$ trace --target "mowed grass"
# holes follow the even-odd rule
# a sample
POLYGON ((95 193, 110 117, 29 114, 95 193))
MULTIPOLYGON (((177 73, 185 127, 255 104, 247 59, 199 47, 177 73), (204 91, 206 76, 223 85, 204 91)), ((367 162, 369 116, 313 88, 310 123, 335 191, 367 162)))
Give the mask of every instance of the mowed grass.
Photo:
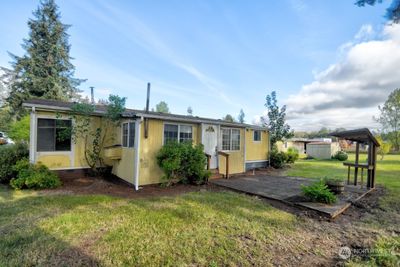
MULTIPOLYGON (((388 189, 389 193, 383 198, 381 203, 384 207, 389 209, 394 208, 400 210, 400 155, 385 155, 383 160, 380 160, 380 156, 378 155, 376 178, 376 184, 385 186, 388 189)), ((291 168, 286 171, 286 175, 314 178, 322 178, 326 177, 331 178, 347 179, 347 167, 343 166, 342 162, 335 160, 323 160, 311 159, 313 160, 299 159, 291 168)), ((367 154, 360 154, 360 162, 366 162, 367 158, 367 154)), ((348 161, 354 162, 355 158, 355 154, 349 154, 349 158, 348 161)), ((351 172, 351 181, 354 176, 354 170, 352 167, 351 172)), ((366 173, 364 170, 364 183, 366 183, 366 173)), ((361 172, 359 172, 359 181, 360 179, 361 172)))
POLYGON ((74 266, 91 265, 114 266, 172 266, 193 265, 212 266, 263 265, 275 256, 266 248, 273 243, 276 236, 289 236, 296 231, 295 225, 296 219, 293 215, 273 208, 259 199, 231 192, 205 192, 191 193, 175 197, 127 200, 104 196, 41 196, 32 191, 15 192, 0 185, 0 266, 74 266))
MULTIPOLYGON (((400 239, 399 235, 400 209, 400 155, 385 155, 382 161, 378 155, 376 178, 376 184, 384 186, 387 190, 387 194, 380 199, 378 209, 372 210, 370 215, 361 220, 365 223, 366 227, 381 231, 381 236, 376 243, 373 249, 374 254, 367 260, 360 262, 351 262, 350 265, 355 266, 363 265, 374 266, 400 266, 400 239)), ((343 166, 343 163, 336 160, 316 160, 318 159, 309 160, 301 159, 294 164, 291 168, 286 171, 286 175, 314 178, 322 178, 326 177, 335 178, 347 179, 347 167, 343 166)), ((367 156, 361 153, 360 160, 366 162, 367 156)), ((355 155, 350 153, 348 161, 354 161, 355 155)), ((354 176, 354 169, 351 170, 351 180, 354 176)), ((364 172, 364 184, 366 181, 366 175, 364 172)))

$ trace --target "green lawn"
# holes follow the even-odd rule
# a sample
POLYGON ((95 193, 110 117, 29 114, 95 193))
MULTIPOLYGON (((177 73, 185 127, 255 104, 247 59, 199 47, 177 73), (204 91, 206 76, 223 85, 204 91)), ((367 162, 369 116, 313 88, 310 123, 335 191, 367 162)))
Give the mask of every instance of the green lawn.
MULTIPOLYGON (((383 162, 379 162, 378 167, 377 181, 389 188, 390 192, 382 201, 383 210, 372 214, 362 222, 355 222, 345 226, 297 216, 272 207, 261 199, 232 192, 213 192, 209 191, 184 194, 179 196, 142 199, 123 199, 106 196, 64 195, 47 195, 34 191, 13 191, 4 186, 0 186, 0 266, 79 266, 83 265, 90 266, 188 266, 262 266, 274 264, 293 265, 297 263, 314 265, 318 264, 331 265, 337 260, 337 248, 358 236, 369 236, 369 228, 380 235, 377 247, 382 248, 400 249, 400 241, 394 232, 400 211, 399 192, 400 156, 387 156, 383 162), (396 216, 394 220, 390 220, 388 216, 396 216)), ((312 177, 334 176, 345 177, 346 171, 341 162, 333 161, 300 160, 288 171, 289 175, 312 177)), ((382 259, 377 257, 370 260, 371 264, 382 259)), ((385 262, 394 263, 393 257, 385 262)))
POLYGON ((130 200, 101 196, 37 196, 35 192, 13 192, 4 187, 0 187, 0 266, 67 265, 142 266, 159 266, 163 265, 178 266, 194 264, 199 265, 260 265, 274 256, 268 251, 268 245, 272 245, 275 239, 280 236, 292 235, 295 231, 296 216, 273 208, 260 200, 231 192, 205 192, 191 193, 176 197, 166 197, 155 199, 130 200))
MULTIPOLYGON (((378 155, 376 178, 377 185, 383 185, 388 191, 386 195, 380 199, 378 208, 372 211, 372 215, 365 216, 362 221, 364 222, 366 227, 382 232, 380 237, 375 245, 375 249, 383 251, 394 250, 397 255, 397 259, 388 255, 388 259, 379 255, 361 264, 375 265, 374 264, 380 265, 389 261, 392 265, 395 261, 397 266, 400 266, 400 239, 399 235, 400 223, 400 155, 386 155, 382 161, 378 155)), ((291 168, 287 170, 285 174, 291 176, 297 176, 313 178, 322 178, 327 177, 347 179, 347 168, 342 163, 335 160, 309 160, 301 159, 294 164, 291 168)), ((355 154, 350 154, 348 160, 354 162, 355 154)), ((360 161, 366 161, 366 154, 360 156, 360 161)), ((364 177, 364 182, 367 180, 364 177)))
MULTIPOLYGON (((384 159, 380 161, 380 156, 378 156, 376 178, 376 183, 384 186, 389 190, 389 194, 382 200, 382 205, 389 209, 394 208, 400 212, 400 155, 385 155, 384 159)), ((291 168, 286 171, 286 175, 314 178, 322 178, 326 177, 335 178, 347 179, 347 167, 343 166, 343 163, 336 160, 318 160, 314 159, 312 160, 300 159, 291 168)), ((366 161, 366 154, 360 154, 360 161, 366 161)), ((350 154, 348 161, 354 162, 354 154, 350 154)), ((366 183, 366 174, 364 171, 364 183, 366 183)), ((350 175, 354 175, 354 168, 353 171, 350 175)))

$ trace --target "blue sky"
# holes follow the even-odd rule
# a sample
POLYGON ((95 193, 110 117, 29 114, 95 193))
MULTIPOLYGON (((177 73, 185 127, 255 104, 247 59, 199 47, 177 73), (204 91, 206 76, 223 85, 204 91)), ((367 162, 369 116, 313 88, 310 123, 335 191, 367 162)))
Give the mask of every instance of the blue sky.
MULTIPOLYGON (((247 122, 251 122, 264 112, 265 96, 273 90, 277 91, 280 103, 288 104, 290 122, 297 131, 315 129, 325 126, 334 128, 341 126, 350 128, 359 126, 349 121, 344 122, 345 115, 335 118, 334 111, 322 113, 313 103, 313 108, 296 109, 299 104, 313 97, 306 93, 308 85, 318 82, 330 67, 346 63, 349 53, 360 44, 391 39, 395 34, 385 36, 385 8, 389 5, 388 1, 374 7, 358 8, 351 0, 325 1, 318 0, 246 1, 104 1, 58 0, 63 22, 72 25, 69 31, 72 57, 76 70, 76 77, 88 79, 80 86, 87 94, 89 86, 94 86, 96 98, 106 98, 109 93, 127 97, 127 107, 142 109, 145 105, 146 82, 152 83, 151 107, 162 100, 168 102, 171 112, 185 114, 188 106, 193 107, 194 115, 217 118, 229 113, 236 117, 240 109, 244 110, 247 122), (323 118, 312 123, 306 118, 323 118)), ((24 52, 19 45, 28 33, 27 22, 39 1, 14 1, 2 2, 0 21, 0 66, 10 66, 7 51, 20 55, 24 52)), ((374 126, 370 114, 375 114, 377 103, 366 107, 357 104, 358 99, 354 99, 354 104, 343 108, 355 108, 365 120, 366 126, 374 126)), ((379 104, 384 99, 382 92, 379 104)))

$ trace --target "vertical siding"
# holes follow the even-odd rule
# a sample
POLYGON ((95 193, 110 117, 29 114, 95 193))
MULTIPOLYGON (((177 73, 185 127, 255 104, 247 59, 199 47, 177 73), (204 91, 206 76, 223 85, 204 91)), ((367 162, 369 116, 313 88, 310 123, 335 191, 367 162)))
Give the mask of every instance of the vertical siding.
POLYGON ((131 148, 122 148, 122 152, 121 159, 119 160, 114 160, 113 166, 112 173, 122 179, 132 184, 134 183, 134 171, 135 149, 131 148))
POLYGON ((268 132, 266 131, 261 131, 261 141, 254 141, 253 137, 254 133, 254 129, 246 129, 246 161, 267 160, 268 160, 269 146, 269 139, 268 132))
MULTIPOLYGON (((149 119, 148 134, 148 138, 143 138, 145 137, 144 133, 145 129, 144 122, 142 122, 140 141, 140 151, 139 155, 140 159, 139 164, 140 167, 139 172, 139 185, 153 184, 162 182, 162 177, 164 174, 157 164, 156 157, 157 152, 160 150, 163 144, 163 129, 164 123, 179 124, 183 123, 171 122, 165 122, 161 120, 149 119)), ((198 134, 200 128, 198 124, 191 124, 193 131, 192 135, 193 137, 193 143, 196 144, 199 142, 199 132, 198 134)))
MULTIPOLYGON (((238 151, 224 151, 229 154, 229 174, 233 174, 242 173, 244 172, 244 143, 245 145, 244 133, 245 129, 240 129, 240 150, 238 151)), ((219 155, 218 157, 219 173, 224 174, 226 173, 226 163, 225 159, 227 159, 223 156, 219 155)), ((223 127, 226 128, 228 127, 223 127)))
MULTIPOLYGON (((132 184, 134 183, 134 176, 135 148, 128 148, 122 147, 122 152, 121 159, 117 160, 111 160, 107 163, 113 166, 112 173, 122 179, 132 184)), ((122 146, 122 133, 121 126, 115 128, 113 134, 114 135, 109 141, 107 145, 113 145, 117 144, 122 146)), ((123 120, 120 124, 127 122, 132 122, 132 120, 123 120)))

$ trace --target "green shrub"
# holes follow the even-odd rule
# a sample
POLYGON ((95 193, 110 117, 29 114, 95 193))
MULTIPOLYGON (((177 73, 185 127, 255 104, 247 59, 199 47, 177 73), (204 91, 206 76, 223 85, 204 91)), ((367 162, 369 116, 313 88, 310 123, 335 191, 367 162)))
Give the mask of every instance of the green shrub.
POLYGON ((168 186, 174 182, 178 182, 194 184, 201 184, 208 180, 210 173, 205 168, 206 162, 206 158, 203 151, 203 145, 198 145, 194 146, 189 142, 178 143, 176 142, 169 142, 161 148, 157 155, 157 163, 164 172, 164 179, 168 186))
POLYGON ((13 168, 17 161, 23 159, 27 159, 29 154, 28 147, 25 143, 17 143, 16 144, 4 145, 0 146, 0 182, 5 183, 9 183, 10 179, 16 175, 16 173, 13 168))
POLYGON ((331 204, 337 201, 337 199, 335 195, 327 188, 327 186, 323 180, 314 183, 308 186, 306 186, 302 185, 301 188, 303 193, 310 201, 324 203, 331 204))
POLYGON ((287 161, 285 162, 290 163, 294 163, 297 159, 298 161, 299 155, 299 153, 297 149, 292 147, 290 148, 288 148, 286 155, 287 153, 287 161))
POLYGON ((39 163, 37 164, 30 164, 27 159, 22 159, 16 163, 13 169, 17 174, 17 178, 11 179, 10 184, 14 189, 22 189, 26 188, 33 189, 40 189, 53 188, 57 187, 61 185, 61 181, 55 173, 50 171, 47 167, 39 163))
POLYGON ((344 161, 348 159, 348 154, 346 152, 342 151, 338 151, 333 157, 333 158, 338 160, 340 161, 344 161))
POLYGON ((272 149, 270 156, 270 165, 274 168, 278 169, 283 168, 288 159, 288 157, 286 153, 282 152, 280 152, 276 149, 272 149))

